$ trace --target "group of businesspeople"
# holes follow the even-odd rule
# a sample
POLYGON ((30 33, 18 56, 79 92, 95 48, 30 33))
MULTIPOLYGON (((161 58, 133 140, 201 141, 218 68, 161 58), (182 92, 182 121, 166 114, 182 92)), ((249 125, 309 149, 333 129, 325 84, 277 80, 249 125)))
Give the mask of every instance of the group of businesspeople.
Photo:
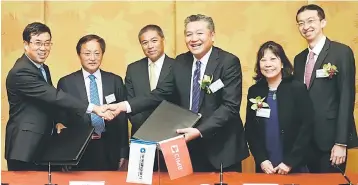
POLYGON ((140 30, 138 37, 141 46, 146 57, 128 65, 124 83, 120 76, 100 69, 106 46, 104 39, 96 35, 86 35, 78 41, 76 49, 82 68, 60 79, 56 89, 52 84, 50 70, 44 63, 50 52, 52 46, 50 29, 46 25, 37 22, 27 25, 23 32, 24 53, 16 62, 8 74, 6 81, 7 94, 10 107, 9 118, 6 129, 5 154, 9 170, 15 171, 28 170, 41 170, 41 166, 36 165, 34 161, 46 145, 47 138, 75 124, 92 125, 95 129, 94 133, 81 161, 73 170, 118 170, 126 168, 128 156, 128 118, 132 124, 133 135, 163 99, 202 115, 195 127, 178 129, 177 134, 184 134, 188 146, 194 172, 212 172, 219 171, 221 163, 224 171, 242 171, 241 162, 249 156, 249 148, 254 158, 257 172, 271 174, 285 174, 299 172, 321 173, 338 172, 337 166, 345 170, 347 158, 347 149, 358 146, 353 112, 355 99, 355 59, 352 51, 348 46, 328 39, 323 32, 326 22, 324 10, 315 4, 301 6, 296 15, 298 30, 309 46, 294 57, 294 66, 289 60, 282 46, 274 41, 269 41, 261 45, 257 53, 254 79, 256 83, 249 88, 247 98, 246 123, 243 124, 239 114, 242 97, 242 72, 239 58, 213 45, 215 37, 215 27, 212 18, 201 14, 189 16, 184 20, 186 45, 189 51, 179 55, 174 60, 164 53, 164 33, 158 25, 147 25, 140 30))

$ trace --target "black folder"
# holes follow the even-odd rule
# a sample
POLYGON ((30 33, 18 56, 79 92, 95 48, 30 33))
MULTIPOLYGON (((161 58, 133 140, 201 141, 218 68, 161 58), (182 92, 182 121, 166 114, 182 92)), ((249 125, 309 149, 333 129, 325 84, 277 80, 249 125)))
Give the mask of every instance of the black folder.
POLYGON ((60 134, 51 136, 46 143, 46 147, 42 153, 38 158, 35 163, 42 165, 46 165, 49 163, 52 165, 77 165, 79 162, 87 146, 91 139, 92 133, 94 132, 94 128, 91 126, 83 124, 74 124, 69 127, 62 130, 60 134))
POLYGON ((179 106, 163 100, 161 103, 148 118, 137 131, 133 136, 133 138, 149 141, 157 142, 168 139, 179 135, 176 132, 177 129, 192 127, 198 122, 201 117, 201 115, 190 111, 179 106))

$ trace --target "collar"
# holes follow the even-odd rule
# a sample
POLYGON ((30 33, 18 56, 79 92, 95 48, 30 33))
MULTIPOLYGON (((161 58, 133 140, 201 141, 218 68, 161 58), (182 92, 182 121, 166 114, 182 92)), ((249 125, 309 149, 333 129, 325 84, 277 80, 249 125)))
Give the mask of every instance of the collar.
POLYGON ((149 57, 148 60, 148 67, 149 67, 151 63, 155 63, 155 65, 160 66, 162 66, 164 62, 165 56, 164 52, 163 54, 160 58, 159 57, 157 61, 152 62, 149 57))
MULTIPOLYGON (((97 71, 92 74, 93 75, 94 75, 96 79, 101 79, 101 75, 100 70, 99 68, 97 71)), ((91 74, 82 68, 82 71, 84 79, 88 78, 91 74)))
POLYGON ((208 62, 210 56, 212 52, 212 48, 214 47, 211 47, 209 51, 200 59, 197 59, 193 54, 194 59, 194 63, 199 60, 204 66, 206 66, 208 62))
POLYGON ((42 68, 40 67, 44 65, 43 64, 39 64, 35 62, 25 53, 24 53, 27 58, 38 68, 42 68))
POLYGON ((309 52, 311 52, 311 51, 316 55, 318 56, 322 50, 324 46, 326 40, 326 36, 323 36, 316 45, 313 49, 311 49, 308 47, 309 52))

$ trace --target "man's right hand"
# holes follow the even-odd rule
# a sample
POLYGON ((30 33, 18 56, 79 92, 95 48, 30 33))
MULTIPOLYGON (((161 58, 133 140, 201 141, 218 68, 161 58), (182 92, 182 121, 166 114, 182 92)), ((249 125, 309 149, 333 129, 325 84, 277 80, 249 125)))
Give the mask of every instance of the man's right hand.
POLYGON ((109 104, 108 106, 108 110, 110 110, 114 116, 118 116, 121 112, 127 112, 127 108, 125 102, 124 101, 114 104, 109 104))
POLYGON ((56 126, 57 134, 60 134, 63 128, 64 129, 68 127, 66 127, 61 123, 57 123, 56 126))
POLYGON ((93 108, 92 112, 96 114, 106 120, 111 120, 116 116, 110 111, 108 111, 109 107, 109 105, 103 105, 99 106, 95 105, 93 108))
POLYGON ((277 171, 275 171, 273 166, 272 163, 268 160, 266 160, 262 162, 260 166, 261 166, 262 171, 266 173, 267 174, 273 174, 277 171))

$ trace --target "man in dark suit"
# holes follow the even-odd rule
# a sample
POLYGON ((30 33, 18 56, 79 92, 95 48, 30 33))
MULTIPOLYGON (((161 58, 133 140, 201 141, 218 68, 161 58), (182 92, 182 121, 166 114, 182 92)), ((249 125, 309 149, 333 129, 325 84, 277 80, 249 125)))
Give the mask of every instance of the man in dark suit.
POLYGON ((204 172, 219 171, 221 162, 225 171, 241 171, 241 161, 249 155, 244 135, 243 125, 239 113, 242 95, 242 76, 240 62, 236 56, 221 49, 213 46, 215 31, 214 23, 211 17, 199 14, 187 17, 185 21, 185 35, 187 48, 191 51, 178 55, 173 65, 172 70, 148 97, 139 97, 110 107, 117 113, 122 111, 133 112, 141 112, 149 108, 157 106, 162 100, 170 97, 173 93, 177 93, 178 99, 178 105, 197 113, 201 113, 202 117, 194 128, 186 128, 177 130, 177 133, 184 134, 186 140, 187 140, 194 171, 199 172, 204 172), (204 82, 207 86, 203 89, 200 87, 203 80, 208 78, 212 78, 211 82, 204 82), (209 89, 206 87, 212 84, 209 89))
MULTIPOLYGON (((58 83, 58 88, 80 99, 84 103, 105 104, 116 103, 125 100, 125 88, 121 77, 109 72, 107 72, 99 69, 105 52, 106 46, 104 39, 96 35, 86 35, 79 40, 76 47, 77 53, 82 65, 82 69, 61 78, 58 83)), ((118 170, 125 162, 128 157, 128 147, 129 143, 128 128, 126 114, 122 114, 110 121, 105 123, 103 119, 98 120, 92 115, 86 113, 79 117, 71 112, 66 112, 62 117, 59 124, 56 125, 57 129, 62 123, 68 127, 74 124, 85 124, 94 126, 95 132, 79 164, 74 170, 94 170, 98 171, 103 170, 118 170)))
MULTIPOLYGON (((161 82, 170 71, 174 60, 166 55, 164 52, 164 35, 162 30, 159 26, 155 25, 147 25, 139 31, 138 38, 142 48, 143 52, 146 57, 128 65, 125 80, 125 84, 127 92, 127 98, 130 99, 137 97, 143 96, 150 93, 157 86, 158 82, 161 82)), ((134 115, 129 115, 130 120, 132 125, 132 136, 155 109, 153 109, 142 112, 138 113, 134 115)))
POLYGON ((25 170, 38 170, 42 168, 34 164, 35 157, 40 153, 46 144, 45 142, 51 134, 54 122, 54 117, 57 113, 58 107, 69 109, 76 114, 90 113, 93 112, 102 117, 110 115, 102 113, 106 108, 86 103, 80 101, 74 97, 61 91, 57 91, 53 86, 49 69, 44 63, 50 52, 52 46, 50 29, 42 23, 35 22, 26 26, 23 32, 24 49, 25 51, 22 57, 17 60, 13 67, 9 72, 6 81, 6 86, 9 104, 10 105, 9 118, 6 128, 5 149, 5 159, 7 159, 8 170, 12 171, 25 170))
POLYGON ((344 170, 346 166, 347 148, 357 146, 357 136, 353 113, 355 98, 355 60, 351 48, 343 44, 328 39, 323 33, 323 29, 326 25, 325 14, 323 9, 316 5, 311 4, 301 7, 298 11, 296 17, 297 22, 300 33, 306 40, 308 44, 308 48, 304 50, 295 57, 294 62, 294 74, 296 79, 305 83, 309 91, 310 97, 313 102, 315 112, 314 121, 314 138, 311 161, 308 165, 310 172, 317 173, 339 172, 335 166, 337 165, 344 170))

